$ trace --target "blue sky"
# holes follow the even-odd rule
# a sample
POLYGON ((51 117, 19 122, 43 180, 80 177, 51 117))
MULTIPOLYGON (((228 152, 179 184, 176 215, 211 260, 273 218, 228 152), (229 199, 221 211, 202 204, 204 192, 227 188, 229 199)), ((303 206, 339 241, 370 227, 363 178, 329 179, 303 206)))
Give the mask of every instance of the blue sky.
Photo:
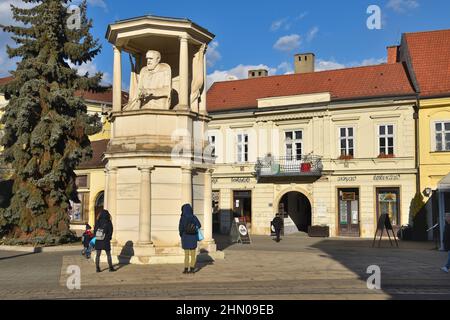
MULTIPOLYGON (((105 82, 111 82, 112 74, 112 48, 105 38, 107 26, 117 20, 148 14, 184 18, 188 18, 207 29, 216 35, 214 42, 210 45, 208 67, 209 82, 228 79, 245 77, 248 69, 254 67, 264 67, 269 69, 271 74, 282 74, 291 72, 293 67, 293 54, 304 52, 312 52, 316 54, 316 68, 320 70, 381 63, 386 59, 386 46, 399 43, 402 32, 409 32, 450 28, 450 0, 357 0, 335 1, 317 0, 308 2, 287 0, 268 1, 232 0, 221 1, 213 0, 130 0, 126 1, 98 0, 89 0, 88 14, 94 21, 93 33, 103 43, 103 51, 93 62, 81 68, 82 71, 105 71, 105 82), (365 24, 370 15, 366 12, 369 5, 377 5, 381 8, 382 30, 369 30, 365 24)), ((4 45, 9 42, 8 35, 0 34, 0 75, 4 75, 14 65, 5 58, 4 45)), ((10 22, 8 3, 19 4, 21 0, 0 0, 0 24, 10 22)), ((129 73, 129 66, 125 64, 123 74, 129 73)), ((124 77, 124 87, 128 86, 127 77, 124 77)))

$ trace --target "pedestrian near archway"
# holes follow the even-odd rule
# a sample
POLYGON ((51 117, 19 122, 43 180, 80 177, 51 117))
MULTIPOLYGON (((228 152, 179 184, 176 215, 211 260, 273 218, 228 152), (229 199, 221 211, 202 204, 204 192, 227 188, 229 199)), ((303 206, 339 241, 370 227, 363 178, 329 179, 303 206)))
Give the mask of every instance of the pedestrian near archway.
POLYGON ((112 265, 111 248, 111 242, 113 231, 113 226, 111 220, 111 216, 107 210, 102 210, 97 221, 95 225, 94 234, 96 238, 95 246, 96 252, 96 271, 101 273, 100 266, 100 261, 101 251, 104 250, 107 256, 108 263, 110 272, 116 271, 112 265))
POLYGON ((197 245, 198 238, 197 235, 199 229, 201 228, 201 224, 197 217, 194 215, 192 207, 189 203, 182 206, 182 212, 179 223, 179 234, 181 238, 182 247, 185 252, 184 270, 183 273, 185 274, 192 273, 192 274, 196 272, 195 265, 196 265, 197 245))
POLYGON ((281 230, 283 225, 283 221, 278 212, 272 222, 273 225, 275 230, 276 236, 276 242, 280 242, 281 238, 280 239, 281 234, 281 230))

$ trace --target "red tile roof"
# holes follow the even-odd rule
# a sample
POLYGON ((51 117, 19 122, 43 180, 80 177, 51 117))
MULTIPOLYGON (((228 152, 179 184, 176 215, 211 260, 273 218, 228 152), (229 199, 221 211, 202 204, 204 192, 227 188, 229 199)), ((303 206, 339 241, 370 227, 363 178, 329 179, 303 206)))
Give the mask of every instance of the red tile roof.
POLYGON ((106 152, 107 146, 110 140, 106 139, 105 140, 93 141, 91 141, 91 146, 93 151, 93 155, 91 160, 82 163, 76 168, 79 169, 105 168, 106 162, 103 158, 104 153, 106 152))
POLYGON ((8 77, 0 78, 0 85, 2 85, 8 83, 13 80, 13 77, 9 76, 11 77, 8 77))
MULTIPOLYGON (((112 88, 108 88, 106 91, 102 92, 80 91, 75 91, 75 96, 77 96, 81 97, 87 101, 91 101, 101 103, 112 104, 112 96, 113 98, 112 88)), ((7 77, 3 78, 0 78, 0 85, 5 84, 13 80, 13 77, 7 77)), ((128 98, 129 96, 127 92, 122 91, 122 104, 124 104, 128 102, 128 98)))
POLYGON ((396 63, 343 69, 302 74, 285 75, 214 83, 209 90, 207 96, 207 108, 209 112, 253 108, 257 107, 257 99, 305 94, 329 92, 332 100, 345 100, 389 96, 402 96, 415 94, 414 90, 407 75, 406 69, 402 63, 396 63))
POLYGON ((450 94, 450 29, 446 30, 442 30, 413 33, 405 33, 404 38, 407 44, 414 74, 419 86, 420 96, 437 96, 450 94))

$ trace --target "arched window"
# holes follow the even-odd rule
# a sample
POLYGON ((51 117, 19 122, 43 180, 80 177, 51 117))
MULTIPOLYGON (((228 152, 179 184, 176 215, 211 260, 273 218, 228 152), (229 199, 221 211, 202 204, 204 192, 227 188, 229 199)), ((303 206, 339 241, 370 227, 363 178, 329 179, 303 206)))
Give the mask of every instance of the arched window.
POLYGON ((97 220, 98 216, 100 213, 104 208, 104 191, 101 191, 97 196, 95 202, 95 220, 97 220))

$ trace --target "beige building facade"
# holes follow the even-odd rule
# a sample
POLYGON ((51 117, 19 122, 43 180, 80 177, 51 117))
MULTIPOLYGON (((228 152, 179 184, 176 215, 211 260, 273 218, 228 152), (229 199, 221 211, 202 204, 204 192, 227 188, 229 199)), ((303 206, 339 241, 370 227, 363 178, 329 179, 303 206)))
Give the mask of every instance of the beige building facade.
POLYGON ((417 180, 415 134, 416 99, 406 76, 395 79, 385 77, 395 68, 401 75, 406 73, 399 64, 383 65, 326 72, 307 73, 216 83, 208 92, 208 108, 211 118, 208 134, 216 157, 213 179, 214 219, 217 231, 227 233, 230 226, 229 220, 238 217, 248 223, 252 235, 270 235, 270 222, 278 212, 285 217, 285 232, 308 232, 311 226, 328 226, 330 236, 374 237, 378 219, 381 213, 388 213, 396 231, 409 222, 409 205, 416 191, 417 180), (352 92, 345 91, 348 83, 353 83, 352 92), (389 87, 391 81, 396 83, 396 88, 389 87), (297 87, 290 92, 290 87, 297 87))
POLYGON ((373 237, 380 212, 387 208, 396 226, 408 223, 410 200, 414 197, 416 186, 414 118, 414 100, 391 100, 372 102, 330 104, 314 108, 301 106, 302 97, 298 97, 300 106, 283 110, 271 109, 252 112, 236 112, 224 114, 214 114, 209 130, 210 139, 215 141, 215 153, 217 157, 213 179, 213 184, 219 215, 228 212, 243 214, 251 224, 251 234, 270 234, 270 223, 276 213, 285 211, 300 230, 307 231, 307 227, 313 225, 325 225, 330 227, 330 235, 373 237), (393 145, 395 158, 379 158, 380 127, 392 128, 393 145), (354 147, 354 158, 341 157, 341 130, 350 131, 354 147), (257 172, 258 166, 270 152, 276 164, 289 170, 285 174, 279 171, 257 172), (301 164, 309 161, 305 155, 321 157, 311 165, 319 170, 312 176, 308 171, 302 172, 301 164), (299 154, 289 157, 292 153, 291 144, 286 138, 292 132, 302 136, 297 141, 299 154), (248 157, 243 159, 237 146, 240 134, 247 137, 248 157), (383 200, 379 197, 394 195, 395 199, 383 200), (389 200, 392 204, 382 203, 389 200))

